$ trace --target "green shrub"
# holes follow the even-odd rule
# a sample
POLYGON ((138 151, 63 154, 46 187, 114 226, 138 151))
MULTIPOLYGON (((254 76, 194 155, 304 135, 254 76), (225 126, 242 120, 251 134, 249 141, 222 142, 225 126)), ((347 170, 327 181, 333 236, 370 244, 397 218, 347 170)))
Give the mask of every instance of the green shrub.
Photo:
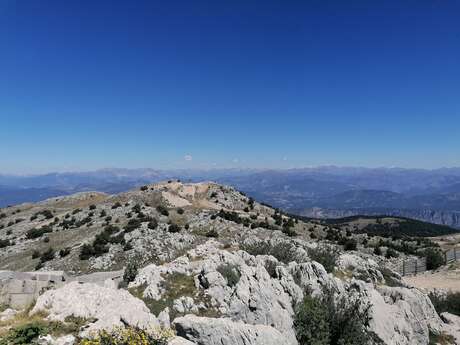
POLYGON ((71 248, 67 247, 65 248, 60 250, 59 253, 60 257, 65 257, 69 255, 71 251, 71 248))
POLYGON ((337 260, 339 256, 339 252, 335 247, 331 246, 327 246, 319 247, 314 248, 308 248, 308 254, 311 259, 321 264, 325 269, 329 273, 333 272, 336 265, 337 260))
POLYGON ((50 233, 54 230, 49 225, 45 225, 40 228, 33 228, 27 231, 26 234, 26 238, 29 239, 33 239, 38 238, 42 236, 47 233, 50 233))
POLYGON ((354 239, 347 239, 345 242, 344 246, 344 250, 347 251, 356 250, 357 248, 357 241, 354 239))
POLYGON ((217 216, 226 220, 234 222, 238 224, 242 224, 244 222, 243 218, 241 218, 237 212, 231 211, 226 211, 222 209, 218 212, 217 216))
POLYGON ((382 254, 382 252, 380 246, 376 245, 378 246, 374 247, 374 255, 376 255, 381 256, 382 254))
POLYGON ((0 339, 0 345, 21 345, 32 344, 40 335, 44 335, 47 333, 47 329, 42 323, 38 322, 32 322, 9 330, 8 334, 4 338, 0 339))
POLYGON ((291 227, 283 226, 282 231, 285 234, 290 237, 293 237, 297 235, 297 234, 293 228, 291 227))
POLYGON ((80 253, 79 258, 82 260, 87 260, 94 255, 94 253, 93 246, 89 244, 83 244, 83 245, 80 250, 80 253))
POLYGON ((169 225, 168 230, 171 233, 176 233, 181 231, 181 227, 178 225, 173 223, 169 225))
POLYGON ((110 208, 115 209, 116 209, 123 206, 121 204, 120 202, 117 202, 110 208))
POLYGON ((217 267, 217 271, 226 279, 227 283, 228 286, 231 287, 235 286, 239 282, 241 275, 241 274, 237 266, 230 264, 224 264, 217 267))
POLYGON ((309 295, 306 295, 302 302, 296 308, 295 312, 294 327, 299 345, 330 345, 330 333, 331 333, 328 321, 328 312, 326 308, 323 307, 321 299, 314 298, 309 295))
POLYGON ((131 232, 140 227, 142 223, 139 219, 133 218, 134 219, 130 219, 127 224, 124 228, 125 232, 127 233, 131 232))
POLYGON ((43 263, 54 259, 55 253, 54 249, 50 247, 46 251, 41 254, 40 258, 40 262, 43 263))
POLYGON ((143 191, 147 191, 148 190, 148 186, 146 185, 144 185, 140 187, 140 190, 143 191))
POLYGON ((131 242, 127 242, 127 244, 126 242, 123 248, 123 251, 128 251, 132 249, 133 249, 132 243, 131 242))
POLYGON ((370 304, 363 304, 360 299, 352 298, 345 296, 335 297, 332 289, 325 289, 321 297, 312 297, 307 294, 302 303, 295 308, 294 327, 299 345, 362 345, 371 344, 372 339, 371 334, 366 331, 370 321, 369 311, 370 304))
POLYGON ((131 260, 128 262, 123 275, 123 281, 128 284, 133 281, 134 281, 138 273, 138 264, 136 260, 131 260))
POLYGON ((395 258, 399 257, 399 255, 397 251, 392 248, 388 248, 386 252, 386 253, 385 257, 389 259, 390 258, 395 258))
POLYGON ((432 303, 439 315, 440 313, 447 312, 460 316, 460 292, 448 292, 447 294, 443 295, 438 294, 434 293, 430 293, 429 296, 432 303))
POLYGON ((444 264, 445 263, 444 256, 440 249, 432 248, 428 248, 425 250, 426 264, 427 270, 433 270, 438 268, 444 264))
POLYGON ((148 224, 148 228, 153 230, 157 228, 158 226, 158 221, 154 218, 152 218, 148 224))
POLYGON ((286 264, 293 261, 297 261, 301 260, 294 245, 288 242, 281 242, 273 243, 266 241, 260 241, 255 243, 247 244, 242 244, 241 249, 245 251, 254 256, 261 255, 272 255, 279 261, 286 264))
POLYGON ((277 262, 269 260, 266 260, 264 266, 267 272, 270 276, 270 277, 275 278, 277 277, 276 268, 278 264, 277 262))
POLYGON ((242 249, 252 255, 271 255, 278 259, 278 261, 288 264, 287 263, 297 260, 297 256, 295 247, 291 244, 287 242, 282 242, 272 243, 264 241, 260 241, 252 244, 246 244, 242 246, 242 249))
POLYGON ((11 241, 7 239, 3 240, 0 239, 0 248, 4 248, 12 245, 12 242, 11 241))
POLYGON ((136 204, 132 207, 132 211, 136 213, 140 213, 142 210, 141 205, 138 203, 136 204))
POLYGON ((161 205, 160 205, 156 207, 156 209, 161 215, 165 216, 169 216, 169 212, 166 207, 165 207, 161 205))
POLYGON ((429 344, 427 345, 450 345, 455 344, 455 339, 453 336, 446 333, 442 331, 438 333, 430 329, 429 334, 429 344))

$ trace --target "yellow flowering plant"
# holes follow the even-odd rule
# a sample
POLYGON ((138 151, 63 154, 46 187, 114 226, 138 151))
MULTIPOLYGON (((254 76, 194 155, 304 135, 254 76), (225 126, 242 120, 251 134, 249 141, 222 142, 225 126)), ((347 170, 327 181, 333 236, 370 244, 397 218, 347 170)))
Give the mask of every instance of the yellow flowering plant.
POLYGON ((117 327, 110 331, 102 330, 97 332, 86 338, 81 340, 80 345, 166 345, 171 338, 174 337, 174 333, 171 329, 163 328, 157 328, 146 330, 134 327, 117 327))

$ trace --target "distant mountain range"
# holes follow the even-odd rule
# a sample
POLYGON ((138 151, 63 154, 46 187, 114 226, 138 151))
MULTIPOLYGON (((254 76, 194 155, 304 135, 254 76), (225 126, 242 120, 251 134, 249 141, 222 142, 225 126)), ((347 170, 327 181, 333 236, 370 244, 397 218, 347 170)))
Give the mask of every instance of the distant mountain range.
POLYGON ((340 217, 361 214, 373 215, 384 214, 407 217, 460 228, 460 168, 447 168, 432 170, 392 168, 363 168, 327 166, 323 167, 285 170, 265 170, 243 169, 187 170, 125 169, 106 169, 89 172, 52 173, 43 175, 23 176, 0 175, 0 207, 25 202, 33 202, 59 195, 71 194, 76 192, 94 190, 110 193, 118 193, 143 184, 170 179, 179 179, 192 182, 209 180, 232 185, 252 196, 269 204, 303 216, 326 217, 340 217))

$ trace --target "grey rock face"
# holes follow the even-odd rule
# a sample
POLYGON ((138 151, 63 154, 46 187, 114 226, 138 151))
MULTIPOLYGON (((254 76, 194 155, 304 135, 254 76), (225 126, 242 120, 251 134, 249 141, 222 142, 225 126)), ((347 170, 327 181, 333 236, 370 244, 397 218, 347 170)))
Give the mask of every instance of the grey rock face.
POLYGON ((81 335, 86 335, 93 331, 103 329, 109 329, 126 324, 143 328, 158 327, 159 323, 156 317, 150 313, 144 302, 132 296, 129 292, 122 290, 116 290, 109 288, 105 288, 91 283, 81 284, 76 282, 72 282, 58 289, 48 291, 39 297, 35 306, 32 310, 31 315, 40 311, 46 311, 50 320, 64 321, 66 317, 70 316, 81 317, 87 319, 98 319, 93 323, 90 324, 81 335))
POLYGON ((454 338, 455 344, 460 344, 460 316, 454 315, 447 312, 441 313, 441 317, 444 322, 442 331, 450 335, 454 338))
POLYGON ((197 343, 194 343, 188 340, 181 337, 175 337, 167 343, 169 344, 167 345, 194 345, 197 343))
POLYGON ((179 335, 186 338, 199 345, 269 345, 292 344, 278 331, 272 327, 261 325, 250 325, 239 322, 235 322, 225 318, 221 318, 215 319, 211 318, 199 317, 192 315, 178 318, 174 320, 174 324, 179 335))

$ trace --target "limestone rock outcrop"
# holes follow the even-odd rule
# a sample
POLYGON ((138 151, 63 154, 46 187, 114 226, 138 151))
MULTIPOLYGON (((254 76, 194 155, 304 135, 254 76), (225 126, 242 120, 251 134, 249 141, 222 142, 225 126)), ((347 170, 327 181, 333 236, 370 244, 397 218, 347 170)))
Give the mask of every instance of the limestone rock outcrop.
POLYGON ((31 314, 41 311, 48 313, 48 318, 52 320, 65 321, 66 317, 73 316, 96 321, 89 324, 87 328, 83 331, 82 335, 88 334, 92 331, 103 329, 111 329, 118 326, 129 325, 144 328, 158 327, 159 323, 156 317, 150 313, 144 302, 131 295, 128 291, 102 287, 98 285, 90 283, 81 284, 76 282, 72 282, 58 289, 48 291, 39 297, 34 308, 32 309, 31 314))
POLYGON ((192 315, 189 315, 175 319, 174 324, 179 335, 184 337, 199 345, 267 345, 292 344, 278 331, 272 327, 261 325, 250 325, 240 322, 235 322, 226 318, 213 318, 199 317, 192 315))

